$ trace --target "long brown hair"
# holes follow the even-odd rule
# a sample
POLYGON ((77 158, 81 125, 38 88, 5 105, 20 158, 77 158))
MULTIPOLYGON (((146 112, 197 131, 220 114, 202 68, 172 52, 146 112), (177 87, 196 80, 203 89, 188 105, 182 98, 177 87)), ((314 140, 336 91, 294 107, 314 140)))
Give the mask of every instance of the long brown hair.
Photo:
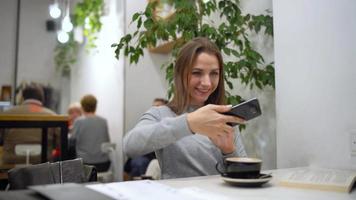
POLYGON ((179 52, 177 58, 175 65, 174 74, 174 95, 172 100, 167 105, 177 114, 181 114, 186 111, 190 103, 190 100, 188 88, 189 81, 191 77, 191 72, 195 61, 198 56, 202 53, 207 53, 211 55, 215 55, 218 60, 219 64, 219 82, 217 87, 214 92, 210 95, 205 104, 216 104, 221 105, 225 103, 224 73, 223 66, 223 59, 221 53, 216 45, 208 39, 203 37, 199 37, 193 39, 184 45, 179 52))

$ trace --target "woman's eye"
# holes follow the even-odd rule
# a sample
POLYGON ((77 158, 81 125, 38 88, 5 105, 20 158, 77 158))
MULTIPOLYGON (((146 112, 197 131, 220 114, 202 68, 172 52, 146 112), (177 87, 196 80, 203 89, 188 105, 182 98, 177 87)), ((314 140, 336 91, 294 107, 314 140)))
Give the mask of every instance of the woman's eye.
POLYGON ((218 76, 219 74, 219 72, 212 72, 211 75, 214 76, 218 76))
POLYGON ((195 75, 200 75, 202 73, 198 71, 193 71, 192 74, 195 75))

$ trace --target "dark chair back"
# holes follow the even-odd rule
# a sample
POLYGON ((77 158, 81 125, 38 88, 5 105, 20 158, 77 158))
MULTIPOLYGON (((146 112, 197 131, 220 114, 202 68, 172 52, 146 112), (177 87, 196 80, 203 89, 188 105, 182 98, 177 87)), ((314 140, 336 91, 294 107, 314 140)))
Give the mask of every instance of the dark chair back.
POLYGON ((52 163, 45 163, 23 167, 15 168, 11 169, 8 173, 9 189, 12 190, 21 189, 25 189, 29 186, 34 185, 53 184, 60 183, 83 183, 88 182, 97 181, 97 174, 96 170, 94 166, 84 165, 82 159, 76 159, 72 160, 69 160, 52 163))

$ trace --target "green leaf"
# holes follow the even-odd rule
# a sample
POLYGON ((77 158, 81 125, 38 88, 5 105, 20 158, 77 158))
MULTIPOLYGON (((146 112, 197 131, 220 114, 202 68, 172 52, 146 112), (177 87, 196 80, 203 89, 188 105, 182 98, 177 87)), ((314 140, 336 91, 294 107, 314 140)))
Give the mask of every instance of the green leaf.
POLYGON ((225 6, 225 1, 219 1, 218 6, 219 4, 219 9, 223 9, 225 6))
POLYGON ((138 17, 142 14, 138 13, 135 13, 132 18, 132 21, 137 21, 135 20, 139 18, 138 17))
POLYGON ((147 19, 144 23, 144 27, 149 30, 150 29, 151 29, 154 23, 152 19, 147 19))
POLYGON ((231 50, 229 48, 225 47, 223 47, 223 50, 225 54, 230 55, 231 54, 231 50))
POLYGON ((236 50, 232 49, 231 48, 231 52, 235 57, 239 57, 240 55, 236 50))
POLYGON ((137 24, 137 28, 138 30, 141 26, 142 24, 142 20, 141 16, 138 20, 137 24))
POLYGON ((226 81, 227 85, 228 85, 229 89, 233 89, 233 85, 230 81, 226 81))

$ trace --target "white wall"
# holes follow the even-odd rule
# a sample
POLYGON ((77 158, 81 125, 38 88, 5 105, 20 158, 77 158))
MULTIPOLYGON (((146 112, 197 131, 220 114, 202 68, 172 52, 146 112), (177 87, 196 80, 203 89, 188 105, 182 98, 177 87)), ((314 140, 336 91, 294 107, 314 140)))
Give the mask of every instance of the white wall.
POLYGON ((355 158, 350 157, 349 131, 356 128, 356 86, 354 82, 356 75, 356 47, 356 22, 356 1, 348 0, 301 0, 297 1, 273 0, 275 36, 276 84, 277 126, 277 168, 311 165, 327 167, 350 168, 356 169, 355 158))
MULTIPOLYGON (((53 52, 56 42, 56 34, 53 32, 46 32, 46 20, 50 18, 48 12, 48 6, 51 1, 49 0, 27 0, 21 2, 20 15, 19 36, 17 84, 19 84, 24 81, 29 82, 33 81, 45 84, 49 84, 55 89, 60 90, 60 76, 55 69, 53 59, 53 52)), ((16 28, 17 6, 17 1, 5 0, 1 0, 0 3, 0 59, 0 85, 5 84, 13 84, 14 76, 16 28)))
POLYGON ((124 115, 123 111, 124 91, 124 79, 123 60, 119 61, 115 59, 115 55, 113 49, 110 47, 112 43, 117 42, 123 34, 123 6, 121 0, 106 1, 110 4, 109 9, 110 11, 108 15, 102 17, 102 30, 98 36, 97 45, 97 49, 91 50, 89 54, 84 48, 81 48, 78 62, 71 72, 70 88, 71 102, 79 101, 82 96, 89 93, 94 95, 98 98, 97 114, 106 118, 108 122, 111 141, 117 144, 117 149, 119 156, 120 165, 118 171, 120 172, 119 177, 122 177, 123 164, 122 159, 122 148, 123 124, 124 115))
MULTIPOLYGON (((153 54, 144 49, 144 57, 140 59, 137 65, 133 64, 129 64, 129 60, 125 58, 125 132, 133 128, 133 126, 137 123, 140 116, 151 107, 152 102, 155 97, 166 97, 167 85, 168 85, 165 80, 165 73, 161 69, 161 65, 169 59, 168 55, 153 54)), ((125 18, 126 33, 133 33, 136 27, 136 24, 130 24, 132 17, 135 12, 144 11, 148 1, 126 1, 126 20, 125 18)))
MULTIPOLYGON (((249 156, 262 158, 263 162, 263 169, 276 169, 276 138, 275 115, 275 92, 273 88, 267 87, 262 90, 255 88, 251 90, 249 87, 240 85, 236 88, 236 92, 240 94, 247 99, 257 97, 260 102, 263 115, 247 123, 247 127, 246 130, 242 131, 245 147, 249 156)), ((266 64, 270 63, 274 61, 274 53, 273 38, 264 34, 263 30, 257 35, 254 31, 250 33, 250 38, 254 48, 263 55, 266 64)), ((256 15, 261 15, 272 14, 272 0, 242 0, 240 5, 243 13, 248 13, 256 15)))
POLYGON ((54 65, 54 55, 53 51, 56 44, 56 33, 46 31, 46 20, 50 18, 48 12, 48 6, 51 1, 49 0, 27 0, 21 2, 20 38, 19 42, 20 48, 19 54, 18 85, 22 81, 35 81, 46 84, 49 83, 55 87, 59 86, 60 74, 56 72, 54 65))
POLYGON ((15 36, 16 28, 16 15, 17 5, 16 1, 10 0, 0 0, 0 86, 5 84, 10 85, 13 83, 13 73, 15 58, 15 44, 16 34, 15 36))

